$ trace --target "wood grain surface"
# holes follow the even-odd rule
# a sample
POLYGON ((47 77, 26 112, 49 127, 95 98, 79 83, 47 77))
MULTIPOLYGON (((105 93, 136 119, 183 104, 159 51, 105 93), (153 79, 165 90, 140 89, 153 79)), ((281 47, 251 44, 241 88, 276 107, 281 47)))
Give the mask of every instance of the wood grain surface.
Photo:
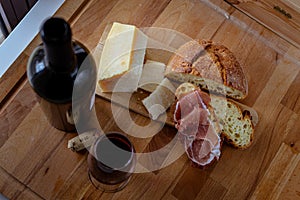
POLYGON ((264 25, 288 41, 299 48, 300 46, 300 39, 298 36, 300 33, 300 2, 296 0, 226 0, 231 4, 243 12, 264 25))
MULTIPOLYGON (((104 193, 95 189, 88 179, 87 172, 87 151, 76 153, 67 149, 67 141, 77 135, 62 132, 50 126, 45 117, 26 78, 22 79, 27 58, 37 42, 33 42, 15 63, 14 68, 18 72, 0 80, 1 92, 0 123, 0 192, 10 199, 143 199, 185 200, 206 199, 300 199, 300 89, 300 52, 297 47, 224 1, 214 0, 100 0, 72 1, 67 0, 57 15, 64 16, 68 19, 72 26, 74 38, 83 43, 92 51, 95 49, 106 26, 115 21, 131 24, 141 27, 159 27, 172 29, 185 34, 189 37, 211 39, 227 46, 236 56, 243 67, 249 83, 249 96, 241 102, 253 108, 258 112, 260 120, 255 130, 253 146, 246 150, 238 150, 226 145, 222 147, 222 156, 217 164, 205 170, 192 167, 185 153, 169 166, 151 172, 134 174, 130 182, 125 189, 117 193, 104 193), (8 84, 5 80, 10 80, 8 84)), ((97 97, 95 103, 99 124, 104 131, 122 131, 117 122, 121 122, 128 127, 129 133, 136 132, 135 125, 139 125, 144 134, 157 133, 145 139, 128 135, 138 152, 152 152, 165 146, 176 136, 176 130, 168 125, 162 128, 160 122, 152 122, 146 117, 131 111, 128 118, 128 109, 112 104, 104 98, 97 97)), ((173 155, 167 153, 153 159, 162 164, 173 155)))

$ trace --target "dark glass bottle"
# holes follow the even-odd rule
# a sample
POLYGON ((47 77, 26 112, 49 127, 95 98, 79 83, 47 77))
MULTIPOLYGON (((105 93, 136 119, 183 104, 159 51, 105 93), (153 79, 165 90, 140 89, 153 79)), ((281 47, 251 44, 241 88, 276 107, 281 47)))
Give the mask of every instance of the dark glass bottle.
MULTIPOLYGON (((76 131, 72 111, 72 95, 75 82, 77 76, 80 76, 80 67, 87 57, 90 57, 88 50, 81 44, 75 41, 72 41, 72 35, 70 26, 64 19, 52 17, 46 20, 41 26, 40 33, 43 43, 35 49, 28 61, 27 68, 27 76, 32 87, 36 93, 41 107, 49 121, 54 127, 60 130, 71 132, 76 131)), ((84 73, 85 78, 83 80, 89 80, 92 85, 88 89, 92 95, 84 97, 87 98, 93 98, 95 85, 93 85, 96 78, 96 68, 94 62, 90 60, 88 68, 84 73)), ((86 84, 82 82, 81 84, 86 84)))

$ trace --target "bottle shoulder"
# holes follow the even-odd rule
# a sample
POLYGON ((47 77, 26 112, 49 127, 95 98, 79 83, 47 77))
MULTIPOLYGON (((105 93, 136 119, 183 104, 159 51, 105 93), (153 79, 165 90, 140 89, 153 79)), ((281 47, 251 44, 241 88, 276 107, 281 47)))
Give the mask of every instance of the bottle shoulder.
POLYGON ((96 82, 96 68, 95 63, 92 57, 89 53, 87 49, 81 44, 73 41, 73 46, 74 54, 76 58, 76 65, 72 71, 67 73, 56 72, 49 67, 45 56, 45 52, 42 44, 37 47, 33 52, 28 61, 27 66, 27 75, 30 83, 32 87, 38 95, 45 99, 54 103, 69 103, 72 99, 72 95, 74 84, 79 73, 81 78, 86 77, 85 79, 89 79, 96 82), (85 68, 85 73, 81 72, 80 68, 85 68), (84 65, 84 67, 81 66, 84 65))

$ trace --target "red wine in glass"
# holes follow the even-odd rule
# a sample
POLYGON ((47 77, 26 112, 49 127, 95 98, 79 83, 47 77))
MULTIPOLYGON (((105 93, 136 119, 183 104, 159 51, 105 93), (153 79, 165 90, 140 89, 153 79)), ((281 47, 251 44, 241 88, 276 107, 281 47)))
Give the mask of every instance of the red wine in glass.
POLYGON ((116 192, 122 189, 126 186, 129 181, 131 176, 134 171, 136 162, 135 150, 134 147, 127 137, 120 133, 114 132, 112 133, 108 133, 101 136, 97 139, 91 148, 88 157, 89 176, 90 180, 95 187, 106 192, 116 192))

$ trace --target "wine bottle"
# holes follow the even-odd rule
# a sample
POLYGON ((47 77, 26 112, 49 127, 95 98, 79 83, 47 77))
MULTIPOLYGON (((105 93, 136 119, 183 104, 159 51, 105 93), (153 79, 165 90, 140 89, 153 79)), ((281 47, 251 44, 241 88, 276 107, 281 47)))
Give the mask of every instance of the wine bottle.
POLYGON ((72 34, 70 26, 64 19, 55 17, 53 17, 46 20, 42 25, 40 31, 40 36, 43 43, 35 49, 29 59, 27 66, 27 74, 29 82, 36 94, 38 101, 48 120, 55 128, 68 132, 72 132, 76 131, 72 111, 72 95, 76 77, 80 76, 83 85, 89 85, 91 86, 87 89, 91 91, 89 96, 85 96, 85 98, 90 98, 90 101, 93 102, 96 77, 96 67, 87 49, 81 43, 72 40, 72 34), (80 68, 83 62, 88 63, 88 66, 81 75, 80 68), (83 83, 88 80, 90 84, 83 83), (89 62, 86 62, 87 57, 89 57, 89 62))

